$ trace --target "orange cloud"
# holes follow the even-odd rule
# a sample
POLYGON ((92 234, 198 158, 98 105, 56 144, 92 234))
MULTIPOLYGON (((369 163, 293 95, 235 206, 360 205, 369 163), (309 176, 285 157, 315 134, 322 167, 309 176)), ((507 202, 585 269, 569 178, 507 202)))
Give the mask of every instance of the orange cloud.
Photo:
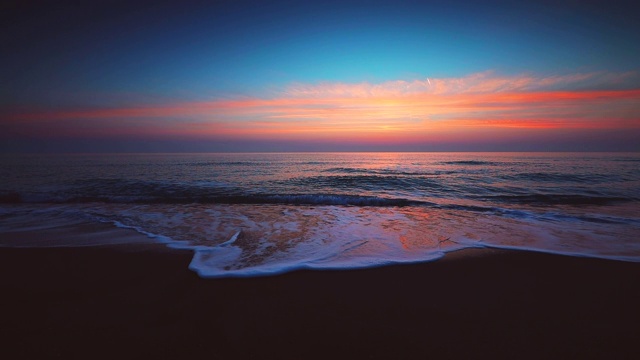
POLYGON ((264 138, 333 139, 337 138, 380 139, 415 139, 436 134, 470 134, 478 129, 523 129, 640 129, 640 89, 629 86, 638 77, 636 73, 594 73, 544 77, 524 76, 506 77, 487 72, 460 78, 429 79, 412 81, 396 81, 379 84, 324 83, 316 85, 294 84, 272 98, 249 98, 195 102, 178 102, 160 106, 54 111, 47 112, 3 114, 0 124, 5 133, 76 136, 136 134, 163 136, 198 136, 218 138, 264 138), (606 90, 570 90, 566 88, 587 85, 606 90))

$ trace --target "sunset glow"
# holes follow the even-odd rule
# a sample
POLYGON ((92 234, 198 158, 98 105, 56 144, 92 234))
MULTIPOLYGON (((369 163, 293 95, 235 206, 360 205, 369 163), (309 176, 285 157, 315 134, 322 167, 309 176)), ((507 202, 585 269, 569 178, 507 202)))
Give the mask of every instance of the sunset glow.
MULTIPOLYGON (((121 87, 103 86, 99 91, 87 85, 69 86, 79 74, 70 72, 57 90, 52 83, 45 83, 42 88, 33 87, 26 72, 14 82, 16 92, 8 93, 4 104, 0 109, 0 129, 7 149, 20 148, 27 142, 72 144, 78 141, 100 140, 115 152, 117 142, 141 140, 148 142, 180 142, 178 149, 191 151, 190 144, 199 143, 198 150, 235 151, 246 149, 247 142, 253 143, 252 151, 361 150, 438 150, 441 144, 445 150, 495 149, 505 150, 524 141, 528 150, 575 150, 638 149, 636 140, 640 135, 640 76, 636 68, 615 65, 604 67, 581 64, 582 71, 557 68, 552 62, 542 67, 513 66, 510 60, 479 66, 441 67, 457 58, 443 58, 435 66, 430 47, 412 44, 414 55, 425 59, 424 65, 402 67, 409 54, 394 56, 380 72, 360 69, 375 67, 375 57, 356 63, 328 59, 324 67, 310 67, 303 72, 290 70, 286 62, 272 63, 268 54, 278 51, 291 54, 291 61, 299 55, 298 39, 276 43, 263 56, 264 62, 246 69, 227 58, 224 63, 228 72, 245 69, 247 73, 233 77, 222 75, 211 78, 208 85, 186 77, 207 77, 209 67, 201 67, 199 72, 183 72, 180 86, 161 95, 142 80, 121 87), (326 76, 315 74, 327 68, 335 69, 326 76), (280 77, 271 77, 272 69, 279 69, 280 77), (339 76, 346 69, 356 76, 339 76), (306 142, 317 144, 310 148, 299 145, 306 142), (552 149, 543 144, 556 142, 552 149), (245 79, 251 73, 256 80, 245 79), (572 145, 560 146, 563 141, 572 145), (599 131, 606 135, 594 136, 599 131)), ((410 37, 443 29, 471 32, 460 18, 450 24, 430 25, 418 22, 400 28, 399 33, 410 37)), ((373 35, 394 50, 404 44, 400 39, 392 46, 379 31, 385 27, 369 27, 370 33, 357 31, 358 37, 349 41, 354 56, 363 50, 356 50, 373 35)), ((351 37, 346 33, 339 37, 311 37, 317 46, 341 46, 351 37)), ((475 56, 479 65, 489 52, 476 53, 471 43, 466 43, 469 60, 475 56)), ((242 41, 229 37, 223 41, 231 49, 242 50, 242 41)), ((390 56, 387 51, 372 45, 380 59, 390 56)), ((506 42, 486 44, 497 49, 516 45, 506 42)), ((256 33, 252 41, 259 45, 268 35, 256 33)), ((135 53, 116 55, 135 64, 135 53)), ((320 18, 332 18, 335 14, 322 12, 320 18)), ((124 84, 125 78, 114 75, 113 80, 124 84)), ((376 18, 387 19, 386 15, 375 10, 376 18)), ((337 12, 351 13, 353 9, 346 7, 337 12)), ((253 14, 258 24, 267 20, 253 14)), ((295 38, 296 30, 290 29, 286 34, 295 38)), ((412 8, 397 11, 408 16, 412 8)), ((488 20, 498 14, 490 12, 485 15, 488 20)), ((581 24, 582 18, 575 18, 572 23, 581 24)), ((158 72, 152 76, 164 78, 165 74, 158 72)), ((532 40, 530 47, 543 46, 532 40)), ((433 45, 446 50, 448 44, 433 45)), ((324 27, 319 22, 308 28, 324 27)), ((81 76, 91 76, 97 68, 81 76)), ((153 36, 147 44, 159 41, 153 36)), ((298 66, 311 63, 297 61, 298 66)), ((434 6, 435 13, 444 10, 434 6)), ((180 54, 193 54, 185 49, 180 54)), ((298 23, 298 31, 306 28, 298 23)), ((235 28, 233 23, 224 26, 235 28)))
MULTIPOLYGON (((564 79, 502 78, 474 75, 460 79, 433 79, 431 88, 418 81, 410 82, 394 82, 377 85, 367 84, 346 84, 296 85, 289 88, 277 97, 262 99, 219 100, 121 108, 50 111, 11 114, 4 126, 16 133, 28 132, 37 137, 60 136, 80 136, 131 135, 162 136, 177 135, 191 137, 271 139, 326 139, 337 138, 383 143, 388 140, 397 141, 415 141, 452 133, 466 139, 480 128, 499 137, 504 129, 631 129, 636 132, 640 127, 640 90, 546 90, 550 86, 559 84, 564 79)), ((590 78, 589 74, 567 78, 590 78)), ((637 75, 633 73, 626 76, 632 78, 637 75)))

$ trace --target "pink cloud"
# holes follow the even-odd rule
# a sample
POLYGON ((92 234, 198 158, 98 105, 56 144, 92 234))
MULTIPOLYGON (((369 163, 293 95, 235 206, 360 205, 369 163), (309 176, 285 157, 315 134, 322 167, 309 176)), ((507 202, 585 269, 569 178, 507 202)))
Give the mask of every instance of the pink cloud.
POLYGON ((636 129, 640 129, 640 89, 631 86, 638 77, 636 73, 587 73, 541 77, 529 75, 513 76, 498 76, 490 71, 459 78, 438 78, 409 81, 394 81, 377 84, 363 83, 352 84, 344 83, 294 84, 272 98, 246 98, 193 102, 176 102, 153 106, 149 105, 102 109, 73 109, 27 113, 7 113, 0 115, 0 128, 8 135, 71 136, 142 134, 153 136, 200 136, 218 138, 337 138, 414 138, 440 133, 469 135, 478 129, 491 130, 498 134, 500 129, 636 129))

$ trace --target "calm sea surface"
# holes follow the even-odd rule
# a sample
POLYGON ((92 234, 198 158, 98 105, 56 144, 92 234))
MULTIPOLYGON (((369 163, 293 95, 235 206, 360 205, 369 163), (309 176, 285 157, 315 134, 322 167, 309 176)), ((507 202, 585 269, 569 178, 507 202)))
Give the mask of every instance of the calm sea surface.
MULTIPOLYGON (((189 154, 25 155, 0 157, 0 232, 33 229, 90 221, 110 223, 119 227, 132 228, 171 246, 195 250, 191 267, 204 277, 264 275, 302 268, 352 268, 437 259, 447 252, 470 247, 489 247, 530 250, 640 262, 640 153, 267 153, 263 154, 189 154)), ((32 246, 11 239, 0 240, 2 246, 32 246)), ((60 244, 41 243, 37 246, 55 246, 60 244)))

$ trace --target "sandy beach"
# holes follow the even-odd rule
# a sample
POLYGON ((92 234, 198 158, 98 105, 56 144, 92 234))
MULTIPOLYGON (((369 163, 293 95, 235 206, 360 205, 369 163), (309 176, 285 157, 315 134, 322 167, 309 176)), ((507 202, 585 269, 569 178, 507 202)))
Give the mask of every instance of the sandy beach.
POLYGON ((0 248, 2 315, 0 356, 7 359, 32 358, 190 358, 333 358, 478 358, 638 358, 640 307, 640 264, 522 252, 491 251, 457 254, 435 262, 349 271, 300 271, 272 277, 228 279, 201 279, 187 268, 192 256, 189 251, 170 250, 161 245, 143 244, 137 244, 66 248, 0 248))

